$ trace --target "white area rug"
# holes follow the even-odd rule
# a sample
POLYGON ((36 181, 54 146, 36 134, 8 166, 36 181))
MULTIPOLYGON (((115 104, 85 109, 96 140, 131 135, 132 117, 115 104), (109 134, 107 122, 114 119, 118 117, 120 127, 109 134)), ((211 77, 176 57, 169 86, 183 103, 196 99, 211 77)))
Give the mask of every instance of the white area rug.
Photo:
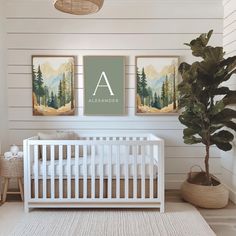
MULTIPOLYGON (((21 206, 21 213, 18 208, 17 215, 18 219, 7 235, 22 236, 106 236, 159 236, 211 236, 215 235, 198 211, 192 206, 186 203, 166 203, 166 213, 160 214, 158 210, 127 210, 123 209, 115 210, 102 210, 60 209, 35 210, 27 214, 23 213, 23 209, 21 206)), ((1 214, 10 210, 11 212, 8 217, 14 212, 14 207, 11 206, 11 203, 7 203, 0 207, 0 236, 4 225, 4 221, 10 223, 9 219, 3 218, 1 222, 1 214)))

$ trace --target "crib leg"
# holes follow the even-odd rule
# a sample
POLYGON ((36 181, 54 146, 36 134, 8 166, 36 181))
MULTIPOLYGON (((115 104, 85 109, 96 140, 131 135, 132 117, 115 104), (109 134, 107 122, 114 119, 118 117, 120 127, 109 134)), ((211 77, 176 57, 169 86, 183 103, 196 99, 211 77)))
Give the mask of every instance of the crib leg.
POLYGON ((164 203, 161 203, 160 209, 160 213, 164 213, 165 212, 164 203))
POLYGON ((24 205, 24 211, 25 213, 29 213, 29 210, 28 203, 25 202, 24 205))

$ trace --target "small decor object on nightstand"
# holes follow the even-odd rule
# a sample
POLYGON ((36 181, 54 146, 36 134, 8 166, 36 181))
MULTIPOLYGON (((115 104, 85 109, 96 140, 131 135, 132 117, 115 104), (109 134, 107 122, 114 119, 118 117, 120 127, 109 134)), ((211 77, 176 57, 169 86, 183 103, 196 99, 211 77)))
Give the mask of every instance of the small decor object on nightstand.
POLYGON ((11 152, 13 156, 17 156, 19 151, 19 147, 17 145, 13 144, 10 149, 10 153, 11 152))
POLYGON ((11 146, 10 152, 5 152, 3 157, 0 158, 0 176, 4 178, 4 185, 2 201, 5 202, 6 200, 7 194, 20 194, 21 196, 22 201, 24 197, 23 194, 23 187, 22 183, 23 175, 23 153, 19 151, 19 149, 16 145, 12 145, 14 146, 11 146), (19 186, 19 192, 9 192, 8 190, 9 180, 13 178, 16 178, 19 186))

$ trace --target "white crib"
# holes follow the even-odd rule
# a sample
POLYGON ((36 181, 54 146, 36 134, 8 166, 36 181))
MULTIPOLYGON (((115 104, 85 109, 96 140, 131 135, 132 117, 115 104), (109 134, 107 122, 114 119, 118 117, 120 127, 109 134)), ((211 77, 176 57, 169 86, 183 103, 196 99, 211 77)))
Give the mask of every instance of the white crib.
POLYGON ((123 133, 117 134, 105 134, 93 135, 80 135, 78 140, 39 140, 38 136, 24 140, 24 171, 25 211, 28 212, 30 208, 56 207, 57 208, 147 208, 160 208, 160 212, 164 212, 164 141, 152 134, 123 133))

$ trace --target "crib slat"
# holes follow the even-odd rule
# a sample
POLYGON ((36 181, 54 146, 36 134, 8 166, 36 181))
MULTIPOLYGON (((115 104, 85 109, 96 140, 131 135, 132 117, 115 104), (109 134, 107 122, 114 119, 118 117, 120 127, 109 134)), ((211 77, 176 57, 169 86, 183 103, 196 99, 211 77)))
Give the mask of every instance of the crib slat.
POLYGON ((100 199, 103 199, 104 195, 103 192, 104 194, 104 145, 102 145, 101 147, 100 145, 101 151, 101 155, 99 155, 99 159, 100 161, 99 165, 100 171, 99 169, 100 175, 100 199))
MULTIPOLYGON (((113 183, 113 179, 115 181, 116 180, 116 176, 117 174, 115 176, 114 177, 115 172, 118 173, 117 172, 116 169, 115 169, 114 173, 112 173, 112 185, 113 183)), ((113 154, 114 152, 117 153, 114 151, 117 151, 116 146, 115 144, 113 147, 112 145, 112 157, 113 159, 113 154)), ((117 197, 116 192, 117 192, 115 188, 114 190, 114 197, 117 197)), ((116 159, 114 162, 114 166, 115 168, 117 167, 116 159)), ((114 135, 112 138, 113 141, 116 141, 116 137, 114 135)), ((112 171, 113 171, 113 160, 112 162, 112 171)), ((114 156, 115 158, 116 153, 114 156)), ((112 190, 113 192, 113 187, 112 190)))
MULTIPOLYGON (((124 153, 124 146, 120 145, 119 147, 120 153, 119 152, 120 156, 120 162, 119 163, 120 167, 119 178, 121 175, 121 165, 125 163, 122 163, 121 158, 121 153, 124 153)), ((120 136, 119 139, 121 141, 123 141, 125 138, 126 137, 120 136)), ((120 188, 121 186, 120 185, 120 181, 119 184, 120 188)))
POLYGON ((92 177, 91 184, 91 192, 92 190, 91 195, 92 199, 95 199, 95 147, 96 146, 92 145, 91 150, 91 179, 92 177))
POLYGON ((38 165, 38 159, 39 155, 37 154, 39 154, 38 149, 38 145, 34 145, 34 168, 35 166, 34 173, 34 189, 35 199, 38 199, 39 195, 38 194, 39 187, 38 189, 38 176, 39 178, 38 174, 39 176, 38 165))
POLYGON ((153 167, 154 169, 154 163, 153 150, 154 146, 152 145, 148 146, 150 147, 150 155, 149 153, 150 157, 149 159, 150 161, 149 165, 150 167, 150 175, 149 184, 150 182, 149 191, 149 198, 152 199, 153 197, 154 187, 153 183, 154 175, 153 167))
MULTIPOLYGON (((26 164, 26 168, 24 168, 24 174, 27 182, 24 187, 25 191, 25 197, 24 195, 25 205, 25 210, 28 211, 28 207, 27 200, 31 198, 32 198, 31 187, 31 180, 32 182, 31 175, 31 156, 32 152, 31 149, 31 145, 27 146, 27 150, 24 150, 24 154, 26 158, 26 160, 24 160, 24 164, 26 164)), ((24 141, 24 145, 26 144, 28 145, 27 141, 24 141)))
POLYGON ((119 199, 120 197, 120 146, 117 145, 116 160, 116 198, 119 199))
POLYGON ((83 198, 86 199, 87 197, 87 154, 88 156, 87 149, 88 151, 87 145, 84 145, 83 148, 83 198))
POLYGON ((133 196, 136 200, 137 198, 137 177, 138 179, 137 174, 137 162, 138 154, 137 156, 138 150, 138 146, 134 146, 133 149, 134 162, 133 163, 133 196))
POLYGON ((141 149, 141 195, 142 199, 145 199, 145 149, 143 148, 145 148, 142 144, 141 149))
POLYGON ((129 146, 125 146, 125 198, 128 199, 129 197, 129 163, 128 165, 129 157, 129 146))
POLYGON ((111 199, 112 195, 112 147, 110 144, 108 147, 108 199, 111 199))
POLYGON ((79 147, 77 144, 75 147, 75 198, 78 199, 79 197, 79 147))
POLYGON ((158 198, 159 198, 161 203, 160 212, 164 212, 165 208, 164 207, 164 202, 165 196, 164 191, 165 193, 164 180, 165 182, 164 177, 164 142, 163 139, 160 143, 159 141, 158 150, 158 182, 157 180, 159 188, 158 189, 158 198))
POLYGON ((54 199, 55 197, 55 172, 54 170, 55 166, 55 146, 53 145, 51 145, 50 150, 51 148, 50 152, 51 150, 51 164, 50 162, 51 166, 51 198, 54 199))
POLYGON ((63 199, 63 146, 61 145, 59 145, 59 198, 62 199, 63 199))
POLYGON ((71 199, 71 145, 67 145, 67 199, 71 199))
POLYGON ((43 155, 43 165, 42 163, 43 167, 43 199, 45 200, 47 197, 47 165, 46 167, 47 156, 46 147, 47 149, 46 145, 43 145, 43 153, 42 151, 43 155))
POLYGON ((157 196, 160 200, 161 202, 163 198, 164 200, 164 197, 162 193, 163 189, 163 182, 164 184, 162 177, 163 179, 162 175, 162 171, 165 171, 162 168, 162 151, 160 147, 160 146, 159 144, 156 148, 156 150, 158 158, 158 182, 157 180, 158 184, 157 188, 158 190, 157 196))
MULTIPOLYGON (((96 155, 95 151, 96 149, 94 145, 92 145, 91 148, 91 164, 90 162, 91 166, 91 198, 94 199, 95 199, 95 174, 96 174, 95 171, 96 171, 95 168, 95 153, 96 155)), ((96 144, 97 137, 95 137, 97 136, 93 137, 93 139, 95 142, 96 144)))

